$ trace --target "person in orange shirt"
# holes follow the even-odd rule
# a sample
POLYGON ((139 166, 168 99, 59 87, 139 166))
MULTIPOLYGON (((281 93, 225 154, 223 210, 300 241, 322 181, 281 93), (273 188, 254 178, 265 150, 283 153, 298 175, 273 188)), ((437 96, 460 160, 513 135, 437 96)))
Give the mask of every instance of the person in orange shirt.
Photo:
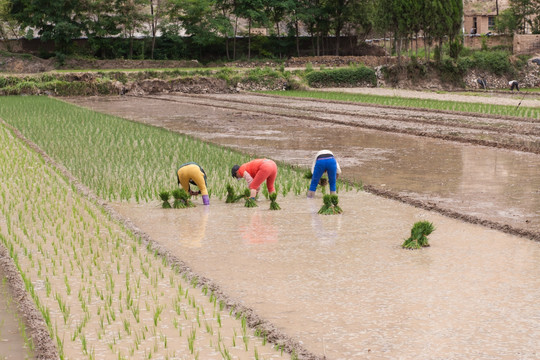
POLYGON ((277 166, 274 161, 267 159, 256 159, 240 166, 238 165, 234 165, 231 170, 231 174, 233 177, 238 179, 243 178, 247 181, 250 192, 250 197, 254 199, 257 195, 260 189, 260 185, 266 180, 266 185, 269 193, 274 193, 275 191, 274 183, 277 175, 277 166))
POLYGON ((206 173, 205 173, 204 169, 197 164, 193 162, 189 162, 181 165, 177 172, 177 176, 178 184, 190 195, 195 195, 202 194, 203 205, 209 205, 209 197, 207 189, 206 173), (197 192, 191 191, 190 184, 196 185, 200 190, 197 192))

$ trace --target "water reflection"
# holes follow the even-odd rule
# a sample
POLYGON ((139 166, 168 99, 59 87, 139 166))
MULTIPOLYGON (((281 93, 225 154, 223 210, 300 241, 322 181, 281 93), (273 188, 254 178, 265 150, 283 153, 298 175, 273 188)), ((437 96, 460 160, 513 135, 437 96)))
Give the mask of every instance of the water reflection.
POLYGON ((240 232, 245 243, 250 244, 278 243, 278 231, 274 224, 274 217, 267 213, 264 213, 258 209, 256 211, 254 208, 252 213, 249 217, 249 223, 240 226, 240 232))
POLYGON ((338 238, 341 227, 341 223, 342 217, 339 215, 319 215, 318 212, 322 203, 315 198, 310 199, 307 199, 309 211, 311 215, 311 224, 314 234, 320 245, 330 246, 335 244, 338 238))

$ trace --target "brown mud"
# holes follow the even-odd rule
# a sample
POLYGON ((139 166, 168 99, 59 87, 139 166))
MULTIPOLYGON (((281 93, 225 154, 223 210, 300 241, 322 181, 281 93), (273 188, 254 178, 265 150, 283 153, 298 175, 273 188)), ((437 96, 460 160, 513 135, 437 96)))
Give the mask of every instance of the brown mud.
POLYGON ((101 111, 177 131, 256 155, 267 156, 296 165, 307 167, 311 165, 312 155, 321 148, 331 148, 337 156, 344 171, 343 178, 352 181, 363 181, 368 191, 473 223, 477 223, 513 234, 540 240, 540 178, 539 174, 540 160, 536 154, 539 137, 528 133, 539 133, 540 122, 531 119, 501 118, 372 106, 243 94, 222 96, 218 95, 192 96, 179 94, 158 97, 73 99, 69 101, 101 111), (494 146, 476 146, 481 139, 484 144, 489 141, 494 146), (527 149, 526 153, 503 148, 527 149), (379 130, 385 125, 385 131, 374 131, 371 126, 379 130), (447 141, 456 138, 462 141, 447 141), (403 131, 416 134, 411 136, 403 131), (424 120, 435 124, 426 124, 424 120))

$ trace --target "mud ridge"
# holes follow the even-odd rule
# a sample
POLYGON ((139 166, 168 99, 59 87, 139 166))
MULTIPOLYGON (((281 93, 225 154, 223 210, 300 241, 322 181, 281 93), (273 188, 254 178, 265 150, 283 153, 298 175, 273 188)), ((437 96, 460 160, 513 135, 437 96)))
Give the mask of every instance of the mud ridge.
MULTIPOLYGON (((228 309, 241 316, 245 317, 250 328, 259 330, 265 334, 269 343, 281 346, 283 350, 291 354, 295 354, 298 360, 326 360, 325 356, 316 355, 308 350, 296 340, 282 332, 270 322, 259 317, 252 308, 245 306, 239 301, 225 294, 219 285, 212 280, 194 272, 187 263, 171 253, 168 249, 152 239, 130 221, 124 218, 105 201, 99 197, 91 190, 83 184, 64 166, 53 159, 36 144, 29 140, 17 129, 0 119, 5 126, 13 132, 15 136, 40 155, 46 163, 55 168, 66 177, 69 182, 74 185, 78 192, 91 201, 104 208, 111 218, 117 221, 141 239, 142 243, 149 249, 167 260, 169 264, 181 274, 186 275, 189 281, 197 281, 197 286, 201 288, 205 286, 214 293, 218 301, 223 301, 228 309)), ((42 331, 36 326, 36 336, 43 348, 40 352, 45 355, 39 359, 57 359, 58 355, 51 338, 46 328, 42 331), (54 356, 49 348, 50 342, 55 350, 54 356)), ((31 299, 29 299, 30 304, 21 309, 21 314, 30 313, 33 305, 36 312, 32 317, 34 323, 45 322, 31 299)), ((13 276, 8 276, 8 271, 5 272, 11 287, 17 285, 18 292, 22 291, 21 298, 28 295, 16 268, 15 271, 19 278, 21 284, 12 283, 13 276)), ((5 255, 10 262, 9 254, 3 254, 1 250, 6 248, 0 245, 0 261, 5 255)))
MULTIPOLYGON (((461 143, 491 147, 510 150, 514 150, 536 154, 540 154, 540 148, 530 146, 526 144, 512 143, 506 143, 495 141, 479 139, 471 139, 458 136, 437 134, 422 130, 410 129, 399 129, 395 127, 353 123, 345 121, 327 119, 323 119, 316 116, 300 115, 293 115, 277 114, 269 111, 247 110, 242 108, 231 106, 213 104, 191 103, 196 105, 240 111, 257 113, 267 115, 294 118, 306 120, 323 122, 340 125, 355 127, 394 133, 439 139, 439 140, 450 141, 461 143)), ((141 96, 139 97, 155 100, 159 100, 173 102, 183 102, 178 100, 149 96, 141 96)))
MULTIPOLYGON (((347 105, 352 105, 356 104, 367 107, 378 108, 383 108, 399 110, 411 110, 419 112, 443 114, 458 115, 477 117, 480 114, 473 112, 465 112, 436 109, 431 109, 412 107, 407 107, 388 105, 365 103, 357 103, 348 101, 332 100, 325 100, 325 102, 347 105)), ((540 119, 510 116, 506 115, 489 114, 489 117, 494 119, 511 120, 515 120, 523 122, 540 123, 540 119)), ((301 97, 286 97, 289 99, 314 102, 320 102, 320 99, 307 98, 301 97)), ((249 92, 250 95, 275 98, 284 98, 281 96, 277 96, 277 95, 249 92)))
POLYGON ((23 320, 34 348, 34 355, 37 360, 44 360, 59 359, 59 355, 55 344, 48 331, 44 318, 31 297, 26 290, 23 280, 17 268, 4 245, 0 242, 0 267, 6 278, 8 290, 17 305, 17 311, 23 320))
POLYGON ((503 232, 508 234, 526 238, 540 242, 540 232, 535 232, 488 220, 483 219, 473 216, 464 214, 451 210, 443 208, 433 203, 423 201, 400 195, 394 192, 380 189, 370 185, 364 185, 364 190, 375 195, 394 200, 419 208, 430 211, 434 211, 448 217, 461 220, 473 224, 481 225, 485 227, 503 232))
MULTIPOLYGON (((522 131, 504 128, 496 128, 493 126, 485 125, 485 126, 460 123, 456 120, 447 121, 447 122, 427 120, 422 120, 411 117, 403 117, 387 115, 386 116, 370 114, 369 117, 386 120, 397 121, 405 123, 410 123, 445 126, 447 127, 480 130, 487 130, 496 133, 539 136, 540 131, 522 131)), ((427 109, 385 106, 387 105, 376 106, 372 104, 367 104, 360 103, 356 104, 348 102, 338 102, 339 104, 350 105, 356 105, 364 107, 377 108, 387 108, 395 110, 399 110, 432 113, 441 113, 438 111, 425 111, 427 109)), ((517 123, 540 123, 540 120, 506 116, 487 116, 483 115, 482 117, 493 119, 509 121, 517 123)), ((465 117, 470 116, 478 118, 479 113, 467 113, 447 111, 441 114, 446 114, 465 117)), ((329 114, 351 116, 356 116, 356 114, 346 111, 326 110, 325 113, 329 114)), ((279 109, 285 109, 307 111, 313 111, 302 107, 297 107, 280 104, 279 109)), ((251 105, 258 105, 251 102, 242 100, 228 99, 227 102, 251 105)), ((210 96, 197 96, 198 99, 203 98, 211 100, 216 100, 210 96)), ((196 98, 195 96, 188 94, 182 94, 183 96, 196 98)), ((261 106, 272 107, 276 107, 270 104, 264 104, 261 106)), ((294 98, 298 100, 302 100, 302 98, 294 98)), ((320 121, 326 121, 326 119, 320 119, 320 121)), ((263 94, 254 94, 257 95, 265 95, 263 94)), ((158 98, 152 98, 157 100, 158 98)))

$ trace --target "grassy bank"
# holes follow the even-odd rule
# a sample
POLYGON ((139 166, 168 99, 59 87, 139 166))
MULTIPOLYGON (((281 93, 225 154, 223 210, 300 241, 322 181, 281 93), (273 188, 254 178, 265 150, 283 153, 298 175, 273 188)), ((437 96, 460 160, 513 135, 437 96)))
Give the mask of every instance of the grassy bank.
POLYGON ((421 99, 360 94, 351 94, 339 92, 307 91, 268 91, 263 92, 274 95, 296 97, 330 100, 372 104, 398 107, 419 108, 449 111, 494 115, 511 116, 538 119, 540 118, 540 109, 533 107, 521 107, 502 105, 448 101, 428 99, 421 99))

